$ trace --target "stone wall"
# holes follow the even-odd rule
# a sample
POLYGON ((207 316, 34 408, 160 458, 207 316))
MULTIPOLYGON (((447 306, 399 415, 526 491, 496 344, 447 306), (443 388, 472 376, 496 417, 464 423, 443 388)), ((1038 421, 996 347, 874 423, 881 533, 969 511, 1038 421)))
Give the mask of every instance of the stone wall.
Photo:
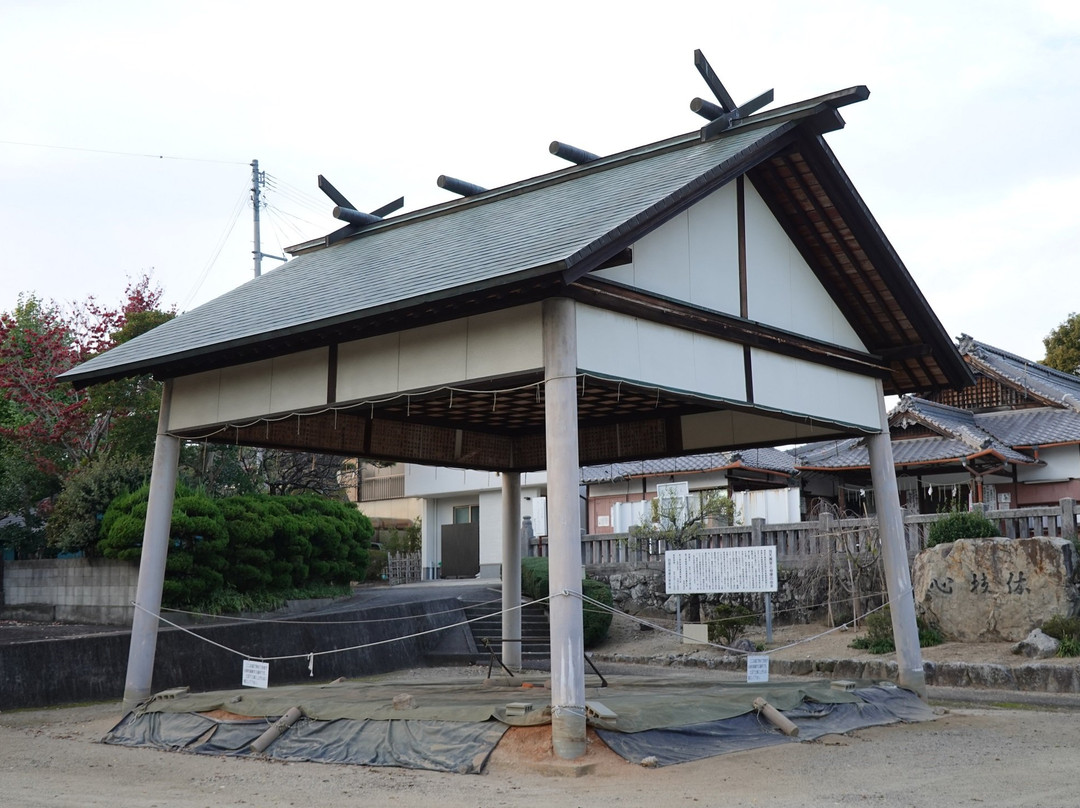
MULTIPOLYGON (((465 619, 460 599, 446 598, 342 611, 327 614, 298 616, 296 621, 254 622, 192 626, 198 636, 176 629, 162 629, 157 636, 152 688, 155 692, 183 685, 197 691, 240 687, 243 658, 259 658, 271 649, 278 655, 300 654, 299 658, 270 661, 270 685, 326 682, 342 676, 354 679, 418 665, 443 637, 441 630, 465 619), (354 649, 318 656, 311 671, 304 655, 314 649, 354 649)), ((117 631, 59 640, 47 639, 0 645, 0 710, 59 705, 67 703, 121 699, 123 695, 131 631, 117 631)))
POLYGON ((130 605, 137 595, 138 563, 103 559, 71 558, 63 559, 9 561, 3 562, 3 602, 0 606, 0 617, 40 622, 64 622, 122 626, 131 624, 134 607, 130 605))
MULTIPOLYGON (((607 582, 611 586, 614 606, 621 611, 647 619, 651 617, 674 618, 677 600, 675 596, 666 594, 663 561, 599 565, 587 565, 587 576, 607 582)), ((778 591, 772 594, 774 622, 778 624, 805 623, 827 617, 830 586, 827 576, 822 569, 808 567, 790 568, 781 567, 778 571, 778 591)), ((857 606, 860 614, 881 604, 880 597, 865 595, 854 605, 847 590, 833 581, 833 619, 838 623, 849 620, 857 606)), ((710 605, 721 602, 738 603, 759 614, 765 611, 763 594, 742 593, 736 594, 702 596, 703 620, 711 618, 710 605)), ((867 593, 879 593, 884 586, 867 584, 864 588, 867 593)), ((683 595, 682 601, 685 608, 688 596, 683 595)))

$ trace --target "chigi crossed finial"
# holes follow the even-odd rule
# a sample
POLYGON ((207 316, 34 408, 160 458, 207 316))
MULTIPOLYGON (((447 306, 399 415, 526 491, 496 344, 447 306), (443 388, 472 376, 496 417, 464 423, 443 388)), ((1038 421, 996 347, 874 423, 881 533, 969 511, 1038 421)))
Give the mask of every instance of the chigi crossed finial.
POLYGON ((695 66, 716 98, 718 103, 713 103, 701 98, 694 98, 691 103, 691 110, 711 121, 700 130, 701 141, 709 140, 732 126, 735 122, 752 114, 772 102, 775 92, 771 89, 738 107, 716 74, 700 49, 694 51, 695 66))

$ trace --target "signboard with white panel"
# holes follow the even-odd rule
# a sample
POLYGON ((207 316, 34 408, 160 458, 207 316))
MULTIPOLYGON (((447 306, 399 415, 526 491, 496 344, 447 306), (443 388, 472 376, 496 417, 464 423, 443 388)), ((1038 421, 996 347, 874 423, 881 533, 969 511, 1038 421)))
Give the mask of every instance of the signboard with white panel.
POLYGON ((671 594, 695 594, 750 592, 774 592, 778 589, 775 545, 746 548, 701 549, 687 550, 669 550, 665 554, 666 593, 671 594))

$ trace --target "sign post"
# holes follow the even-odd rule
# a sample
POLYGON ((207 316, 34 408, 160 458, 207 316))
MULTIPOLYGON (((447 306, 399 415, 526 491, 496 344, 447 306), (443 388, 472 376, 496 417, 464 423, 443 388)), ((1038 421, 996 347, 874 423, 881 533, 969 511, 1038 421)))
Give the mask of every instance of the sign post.
MULTIPOLYGON (((778 587, 775 545, 765 545, 746 548, 696 549, 692 550, 670 550, 665 553, 665 584, 667 594, 681 595, 695 593, 703 594, 747 592, 758 593, 776 592, 778 587)), ((747 657, 747 682, 768 682, 768 656, 759 655, 747 657)), ((772 616, 771 601, 766 594, 767 636, 771 642, 772 630, 772 616)))

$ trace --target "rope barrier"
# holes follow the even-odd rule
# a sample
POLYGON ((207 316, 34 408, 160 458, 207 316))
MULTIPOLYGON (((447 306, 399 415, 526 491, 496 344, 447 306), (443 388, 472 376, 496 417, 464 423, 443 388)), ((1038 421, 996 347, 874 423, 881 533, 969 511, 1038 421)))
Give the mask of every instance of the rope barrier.
MULTIPOLYGON (((838 631, 845 630, 854 623, 864 619, 868 616, 889 606, 891 601, 887 600, 880 605, 849 621, 812 636, 801 639, 786 645, 764 651, 749 651, 734 648, 717 643, 706 642, 705 645, 735 654, 750 655, 770 655, 774 653, 811 642, 838 631)), ((635 622, 655 630, 675 636, 681 639, 682 635, 661 625, 642 619, 579 593, 564 590, 561 594, 579 597, 583 601, 609 612, 614 616, 626 617, 635 622)), ((913 591, 910 587, 905 595, 913 591)))
MULTIPOLYGON (((301 620, 266 618, 250 618, 238 616, 220 615, 163 607, 159 611, 177 614, 183 614, 195 617, 207 618, 231 622, 301 625, 355 625, 371 623, 392 622, 410 619, 405 617, 376 618, 357 620, 301 620)), ((459 611, 460 607, 432 612, 425 612, 425 616, 434 616, 459 611)), ((396 608, 429 602, 422 600, 401 603, 384 604, 396 608)), ((468 604, 472 606, 484 606, 494 603, 501 603, 500 598, 468 604)))
POLYGON ((129 603, 139 610, 154 617, 162 622, 191 636, 227 652, 245 659, 262 662, 280 661, 303 659, 312 664, 315 657, 356 651, 429 635, 460 627, 511 611, 518 610, 532 604, 545 602, 550 598, 540 598, 511 608, 483 615, 437 628, 368 643, 337 649, 276 656, 263 656, 247 654, 203 636, 164 617, 159 613, 155 613, 133 601, 129 603))

